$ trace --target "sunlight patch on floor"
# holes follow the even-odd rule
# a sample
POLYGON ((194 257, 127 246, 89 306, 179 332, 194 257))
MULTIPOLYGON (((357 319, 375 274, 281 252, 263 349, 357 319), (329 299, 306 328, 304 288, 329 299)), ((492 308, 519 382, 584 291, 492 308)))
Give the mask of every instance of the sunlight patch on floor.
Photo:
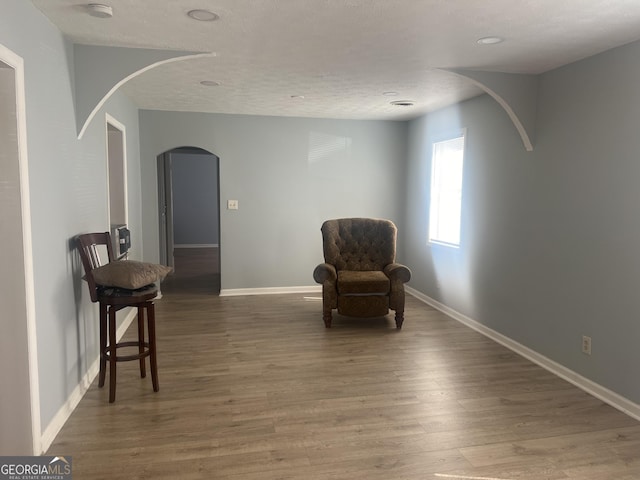
POLYGON ((438 478, 446 478, 456 480, 510 480, 508 479, 492 477, 486 477, 468 476, 460 475, 440 474, 437 473, 433 475, 438 478))

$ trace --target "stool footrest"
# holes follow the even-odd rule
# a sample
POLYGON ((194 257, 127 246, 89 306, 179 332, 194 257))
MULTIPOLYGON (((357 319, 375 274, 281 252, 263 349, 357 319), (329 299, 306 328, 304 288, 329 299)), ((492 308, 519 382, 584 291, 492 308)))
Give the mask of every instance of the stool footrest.
MULTIPOLYGON (((121 356, 116 354, 115 360, 118 362, 123 361, 128 361, 137 360, 148 357, 150 355, 149 342, 142 342, 142 346, 146 349, 143 352, 135 354, 121 356)), ((137 341, 127 341, 125 342, 121 342, 116 344, 116 348, 129 347, 135 347, 140 348, 141 343, 137 341)), ((107 346, 107 350, 103 352, 102 356, 106 361, 110 361, 111 357, 107 346)))

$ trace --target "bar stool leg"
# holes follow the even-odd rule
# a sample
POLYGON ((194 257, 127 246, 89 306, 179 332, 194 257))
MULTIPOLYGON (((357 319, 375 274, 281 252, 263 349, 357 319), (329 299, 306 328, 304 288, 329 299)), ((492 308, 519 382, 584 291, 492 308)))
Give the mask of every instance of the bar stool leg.
POLYGON ((159 388, 157 370, 156 343, 155 318, 155 307, 153 303, 149 303, 148 306, 147 319, 149 334, 149 342, 150 364, 153 388, 154 392, 158 392, 159 388))
POLYGON ((105 382, 106 366, 107 339, 107 305, 103 303, 100 303, 100 313, 99 334, 100 338, 99 351, 99 378, 98 387, 103 387, 105 382))
POLYGON ((113 403, 115 401, 116 387, 116 374, 117 354, 116 331, 116 309, 112 307, 109 310, 109 353, 110 375, 109 398, 109 403, 113 403))
MULTIPOLYGON (((139 354, 143 355, 145 351, 144 338, 145 329, 144 324, 144 307, 139 306, 137 309, 138 311, 137 318, 138 316, 138 338, 139 354)), ((139 361, 140 365, 140 374, 141 378, 146 378, 146 370, 145 357, 141 357, 139 361)))

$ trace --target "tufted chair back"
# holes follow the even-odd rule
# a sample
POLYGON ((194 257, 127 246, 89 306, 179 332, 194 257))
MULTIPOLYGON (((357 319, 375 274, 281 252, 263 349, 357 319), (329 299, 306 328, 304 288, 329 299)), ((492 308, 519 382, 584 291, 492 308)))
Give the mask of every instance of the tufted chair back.
POLYGON ((366 271, 383 270, 385 266, 395 262, 395 255, 397 230, 395 225, 388 220, 365 218, 344 218, 325 221, 321 228, 323 239, 323 247, 325 262, 334 265, 337 271, 343 270, 366 271))

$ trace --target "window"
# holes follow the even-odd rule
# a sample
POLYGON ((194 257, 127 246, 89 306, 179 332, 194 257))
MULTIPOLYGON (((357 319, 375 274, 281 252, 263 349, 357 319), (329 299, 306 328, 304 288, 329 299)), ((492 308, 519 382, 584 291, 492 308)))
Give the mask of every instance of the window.
POLYGON ((460 136, 433 143, 431 181, 429 229, 428 240, 432 243, 436 243, 456 247, 460 246, 460 229, 462 190, 463 158, 464 154, 464 131, 460 136))

